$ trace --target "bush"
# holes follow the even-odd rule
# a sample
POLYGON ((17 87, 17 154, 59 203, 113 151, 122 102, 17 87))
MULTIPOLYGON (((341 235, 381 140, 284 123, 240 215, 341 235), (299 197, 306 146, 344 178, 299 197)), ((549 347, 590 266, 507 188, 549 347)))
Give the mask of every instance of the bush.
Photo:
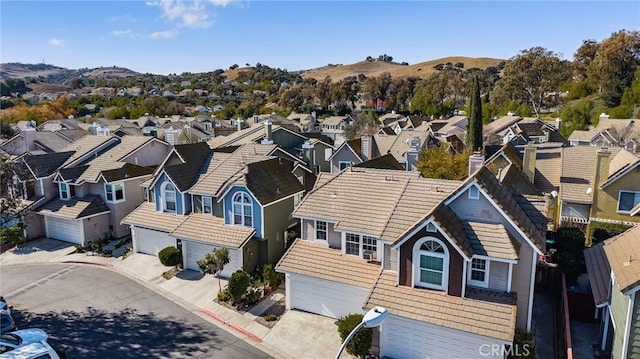
POLYGON ((227 289, 221 291, 217 294, 217 298, 219 302, 226 302, 230 300, 231 299, 231 295, 229 293, 227 289))
POLYGON ((590 235, 591 243, 594 244, 598 243, 624 232, 631 227, 623 224, 605 223, 594 222, 590 224, 590 235))
POLYGON ((284 274, 276 272, 272 264, 268 264, 263 267, 262 276, 268 285, 273 289, 277 288, 280 285, 284 278, 284 274))
POLYGON ((274 321, 278 320, 278 316, 273 314, 268 314, 264 316, 264 319, 268 322, 274 321))
POLYGON ((83 246, 79 244, 75 244, 74 246, 75 250, 74 253, 81 253, 85 252, 85 250, 83 246))
MULTIPOLYGON (((365 358, 371 348, 373 332, 371 328, 361 328, 351 339, 346 348, 347 353, 361 358, 365 358)), ((360 324, 364 315, 362 314, 350 314, 344 317, 343 317, 338 320, 338 332, 342 342, 343 342, 353 329, 360 324)))
POLYGON ((239 270, 232 274, 228 281, 228 292, 232 297, 235 303, 239 303, 245 293, 251 282, 249 275, 243 271, 239 270))
POLYGON ((168 246, 159 252, 158 257, 161 263, 165 266, 178 266, 182 261, 182 256, 181 251, 177 248, 172 246, 168 246))
POLYGON ((250 305, 252 305, 258 302, 259 302, 263 295, 262 294, 262 290, 257 288, 251 288, 246 292, 245 297, 245 304, 250 305))
POLYGON ((556 242, 556 261, 561 269, 567 275, 567 284, 573 284, 582 271, 582 263, 584 258, 583 253, 585 241, 585 236, 578 228, 572 227, 562 227, 557 229, 556 242))
POLYGON ((509 351, 507 357, 509 359, 535 359, 535 343, 533 339, 533 334, 521 328, 516 328, 513 343, 514 347, 513 350, 509 351))

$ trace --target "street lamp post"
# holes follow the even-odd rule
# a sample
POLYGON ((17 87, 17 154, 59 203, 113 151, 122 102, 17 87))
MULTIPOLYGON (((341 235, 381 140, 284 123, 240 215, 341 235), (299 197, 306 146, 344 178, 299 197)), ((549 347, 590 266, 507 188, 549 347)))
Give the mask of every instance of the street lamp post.
POLYGON ((342 352, 346 347, 349 342, 359 329, 363 327, 370 328, 376 327, 380 325, 387 317, 388 313, 386 309, 381 307, 374 307, 365 314, 362 320, 349 334, 345 339, 341 347, 336 356, 336 359, 339 359, 342 352))

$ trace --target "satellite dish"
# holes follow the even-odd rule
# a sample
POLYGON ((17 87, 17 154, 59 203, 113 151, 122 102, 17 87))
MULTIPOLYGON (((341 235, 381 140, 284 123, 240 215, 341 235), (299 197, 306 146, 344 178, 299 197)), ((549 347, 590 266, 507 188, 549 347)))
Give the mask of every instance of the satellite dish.
POLYGON ((557 191, 556 192, 555 190, 551 192, 550 195, 552 199, 556 198, 558 194, 557 191))

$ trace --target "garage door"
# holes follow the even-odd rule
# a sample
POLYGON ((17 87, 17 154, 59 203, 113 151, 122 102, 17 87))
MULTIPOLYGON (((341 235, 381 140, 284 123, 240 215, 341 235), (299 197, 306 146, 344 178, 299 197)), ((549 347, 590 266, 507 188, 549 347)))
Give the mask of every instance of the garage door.
POLYGON ((132 232, 132 237, 134 242, 134 249, 136 247, 138 252, 157 256, 159 251, 169 246, 176 246, 177 241, 174 237, 170 237, 167 232, 156 231, 137 227, 133 227, 132 232), (135 244, 135 243, 137 243, 137 248, 135 244))
POLYGON ((290 282, 285 284, 291 287, 290 293, 292 293, 291 304, 292 308, 298 309, 325 316, 335 318, 339 318, 351 313, 363 313, 362 306, 365 299, 368 293, 367 289, 336 282, 299 275, 290 274, 289 278, 290 282))
POLYGON ((418 321, 395 316, 389 316, 382 325, 381 332, 381 356, 391 357, 395 359, 412 358, 448 359, 457 358, 463 359, 472 358, 502 358, 500 348, 500 342, 473 334, 436 326, 418 321), (494 344, 496 349, 492 351, 494 344))
MULTIPOLYGON (((196 261, 203 258, 208 253, 212 252, 213 248, 220 248, 214 245, 197 242, 186 241, 183 240, 183 251, 187 261, 186 268, 192 270, 199 271, 196 261)), ((232 273, 242 268, 239 258, 239 251, 235 249, 229 249, 230 262, 226 265, 221 273, 221 277, 230 277, 232 273)))
POLYGON ((78 220, 65 219, 47 216, 45 218, 47 237, 72 243, 84 245, 83 236, 83 231, 82 222, 78 220))

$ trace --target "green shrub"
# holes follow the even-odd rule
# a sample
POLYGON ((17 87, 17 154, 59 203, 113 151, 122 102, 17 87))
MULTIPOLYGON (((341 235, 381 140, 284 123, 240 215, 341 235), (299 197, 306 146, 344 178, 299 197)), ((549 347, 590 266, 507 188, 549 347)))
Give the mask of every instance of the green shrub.
MULTIPOLYGON (((365 358, 371 348, 373 332, 371 328, 365 328, 363 327, 352 337, 346 348, 347 353, 361 358, 365 358)), ((362 314, 350 314, 344 317, 343 317, 338 320, 338 332, 342 342, 343 342, 353 329, 360 324, 364 315, 362 314)))
POLYGON ((83 246, 79 244, 75 244, 74 246, 75 250, 74 253, 81 253, 85 252, 85 250, 83 246))
POLYGON ((258 302, 263 297, 262 292, 262 290, 257 288, 251 288, 246 292, 245 297, 245 301, 244 299, 245 304, 252 305, 258 302))
POLYGON ((269 322, 278 320, 279 319, 277 315, 272 314, 268 314, 264 316, 264 319, 269 322))
POLYGON ((559 265, 560 269, 567 275, 567 284, 574 284, 582 270, 582 263, 584 259, 583 252, 585 245, 585 237, 582 231, 574 227, 562 227, 557 229, 556 242, 556 261, 559 265))
POLYGON ((272 264, 268 264, 263 267, 262 274, 263 278, 270 287, 274 289, 278 287, 284 279, 284 274, 276 272, 272 264))
POLYGON ((182 256, 181 251, 177 248, 172 246, 168 246, 160 251, 158 254, 158 257, 161 263, 165 266, 178 266, 182 261, 182 256))
POLYGON ((598 243, 624 232, 625 231, 630 228, 630 226, 619 224, 610 223, 592 222, 589 229, 590 235, 591 243, 594 244, 598 243))
POLYGON ((227 289, 226 289, 219 292, 218 291, 217 298, 219 302, 226 302, 230 300, 231 299, 231 295, 229 293, 227 289))
POLYGON ((234 303, 240 303, 243 295, 244 295, 250 285, 250 278, 248 274, 243 271, 239 270, 232 274, 228 281, 228 290, 234 301, 234 303))
POLYGON ((536 357, 535 352, 535 343, 533 339, 533 334, 521 328, 516 328, 513 342, 514 348, 508 352, 507 359, 533 359, 536 357))

